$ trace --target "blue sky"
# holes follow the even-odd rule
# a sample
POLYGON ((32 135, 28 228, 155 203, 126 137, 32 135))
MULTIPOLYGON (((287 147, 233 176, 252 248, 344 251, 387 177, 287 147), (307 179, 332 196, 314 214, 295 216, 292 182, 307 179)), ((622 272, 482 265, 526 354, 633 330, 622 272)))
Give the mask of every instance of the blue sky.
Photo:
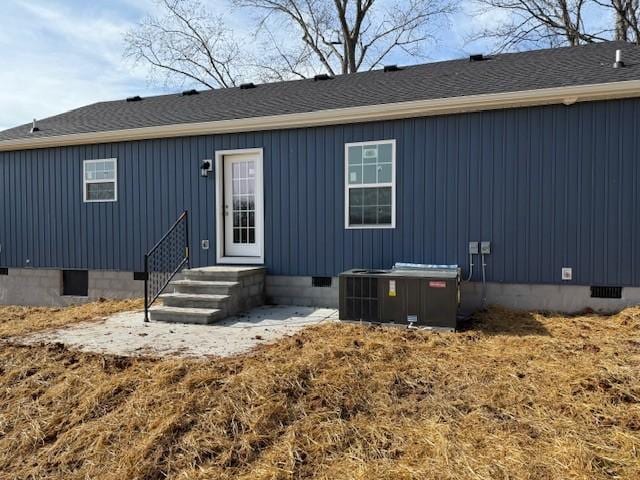
MULTIPOLYGON (((157 7, 153 0, 1 0, 0 5, 0 17, 3 27, 0 31, 0 124, 0 130, 28 122, 35 118, 43 118, 97 101, 117 99, 136 94, 145 96, 167 92, 165 88, 148 83, 146 69, 134 67, 122 58, 123 34, 147 14, 154 12, 157 7)), ((467 33, 485 24, 499 20, 495 14, 481 16, 462 11, 454 20, 455 28, 446 29, 436 45, 428 54, 432 60, 461 57, 473 51, 489 51, 490 45, 466 45, 464 40, 467 33)), ((208 0, 210 10, 225 11, 223 0, 208 0)), ((236 15, 232 22, 234 26, 248 23, 236 15)))

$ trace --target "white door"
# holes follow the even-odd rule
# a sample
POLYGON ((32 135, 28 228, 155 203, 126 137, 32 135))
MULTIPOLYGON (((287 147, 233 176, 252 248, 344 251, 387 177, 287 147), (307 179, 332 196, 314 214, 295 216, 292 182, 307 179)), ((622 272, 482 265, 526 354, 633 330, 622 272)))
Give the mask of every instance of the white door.
POLYGON ((262 167, 259 155, 251 153, 227 155, 223 156, 224 174, 224 200, 223 204, 224 226, 224 257, 261 257, 262 253, 263 226, 262 185, 262 167))

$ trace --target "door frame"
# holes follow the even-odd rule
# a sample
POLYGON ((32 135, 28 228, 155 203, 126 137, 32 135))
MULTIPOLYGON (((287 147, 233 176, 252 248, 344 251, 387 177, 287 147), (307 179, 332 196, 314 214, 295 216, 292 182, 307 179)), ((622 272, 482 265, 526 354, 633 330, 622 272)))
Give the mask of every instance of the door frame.
POLYGON ((249 148, 247 149, 219 150, 215 151, 215 185, 216 205, 215 209, 216 225, 216 262, 219 264, 264 264, 264 189, 263 148, 249 148), (249 257, 227 256, 224 252, 225 248, 224 203, 224 156, 240 155, 252 154, 256 156, 256 230, 256 239, 259 244, 259 255, 249 257))

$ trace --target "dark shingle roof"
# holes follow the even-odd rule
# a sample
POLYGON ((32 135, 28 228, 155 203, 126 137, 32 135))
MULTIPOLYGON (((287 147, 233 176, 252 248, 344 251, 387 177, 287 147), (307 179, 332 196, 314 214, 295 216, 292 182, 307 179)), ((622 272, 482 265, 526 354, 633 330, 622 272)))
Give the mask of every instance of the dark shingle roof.
POLYGON ((205 91, 197 95, 183 96, 178 94, 149 97, 137 102, 115 101, 97 103, 38 121, 39 132, 29 134, 31 123, 0 132, 0 141, 21 138, 36 138, 78 133, 84 133, 176 124, 236 119, 316 111, 340 108, 504 92, 510 92, 567 86, 596 84, 640 79, 640 46, 619 42, 608 42, 581 46, 496 55, 484 61, 474 62, 464 59, 431 63, 409 67, 393 72, 374 71, 340 76, 325 81, 303 80, 263 84, 251 89, 234 88, 205 91), (616 49, 622 49, 625 68, 613 69, 616 49))

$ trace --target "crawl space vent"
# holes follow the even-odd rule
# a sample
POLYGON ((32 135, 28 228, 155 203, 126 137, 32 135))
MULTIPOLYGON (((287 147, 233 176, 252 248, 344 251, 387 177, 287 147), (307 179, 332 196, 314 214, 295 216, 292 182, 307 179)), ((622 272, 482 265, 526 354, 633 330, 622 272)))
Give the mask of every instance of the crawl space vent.
POLYGON ((607 298, 618 299, 622 298, 622 287, 618 286, 591 286, 591 298, 607 298))
POLYGON ((88 297, 88 271, 84 270, 62 270, 63 291, 63 295, 77 296, 88 297))
POLYGON ((315 276, 313 277, 312 278, 312 286, 315 287, 331 287, 332 282, 332 278, 330 277, 319 277, 315 276))
POLYGON ((142 271, 138 271, 140 272, 134 272, 133 275, 133 279, 136 281, 144 281, 146 278, 146 272, 142 271))
POLYGON ((6 275, 4 276, 8 275, 8 268, 2 267, 0 267, 0 275, 6 275))

